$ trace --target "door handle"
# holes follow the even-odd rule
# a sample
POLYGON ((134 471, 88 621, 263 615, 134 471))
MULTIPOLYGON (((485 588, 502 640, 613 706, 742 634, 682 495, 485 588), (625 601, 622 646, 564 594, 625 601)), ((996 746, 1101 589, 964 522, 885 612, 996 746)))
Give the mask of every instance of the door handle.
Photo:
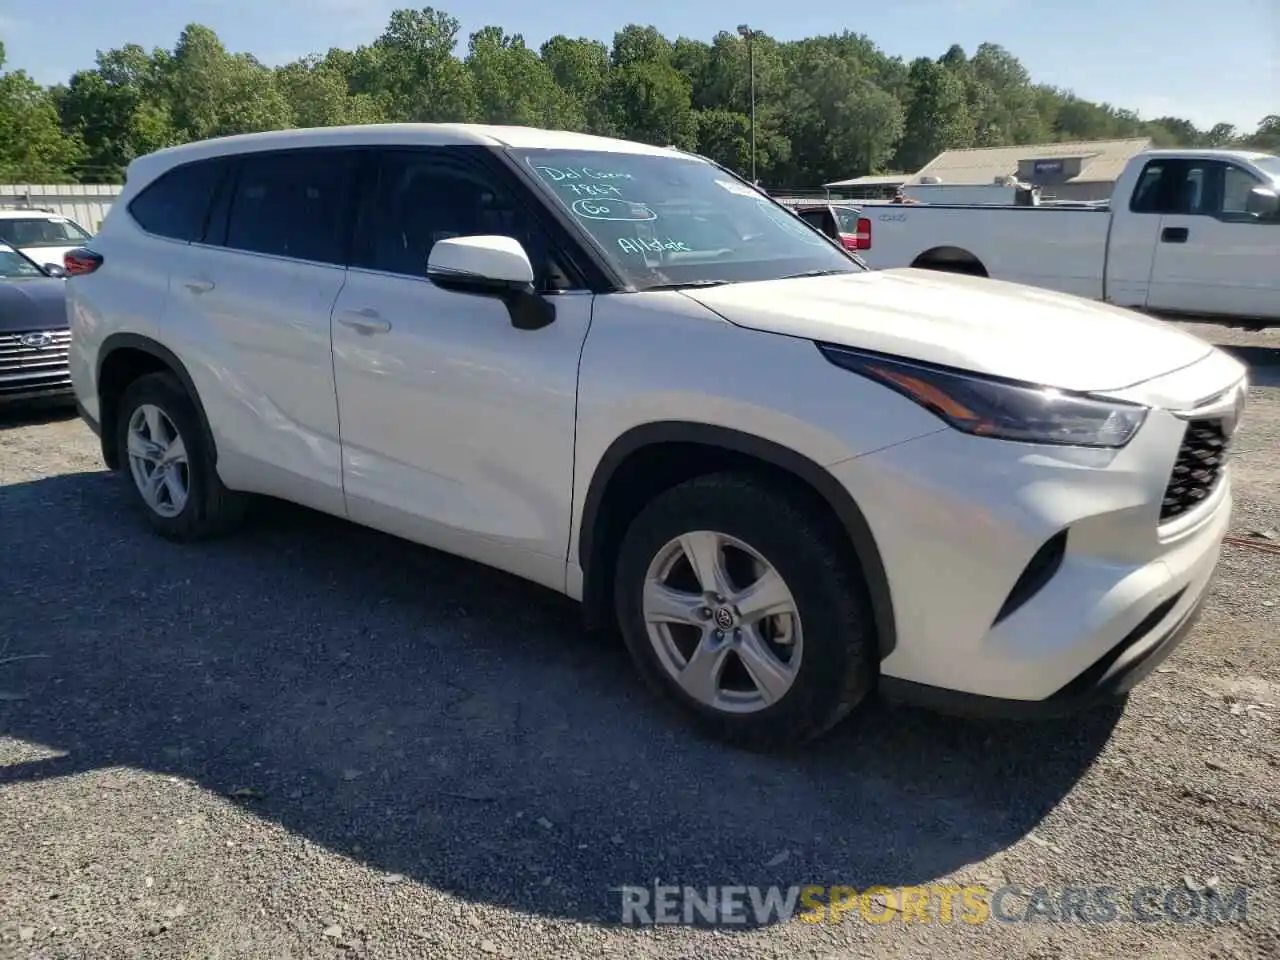
POLYGON ((356 310, 344 310, 339 317, 339 322, 363 335, 388 332, 391 328, 390 322, 381 318, 377 311, 370 308, 364 308, 356 310))
POLYGON ((1186 243, 1189 236, 1189 229, 1185 227, 1165 227, 1161 234, 1161 242, 1168 243, 1186 243))
POLYGON ((214 282, 204 279, 196 279, 194 278, 183 281, 183 286, 191 292, 197 294, 208 292, 214 288, 214 282))

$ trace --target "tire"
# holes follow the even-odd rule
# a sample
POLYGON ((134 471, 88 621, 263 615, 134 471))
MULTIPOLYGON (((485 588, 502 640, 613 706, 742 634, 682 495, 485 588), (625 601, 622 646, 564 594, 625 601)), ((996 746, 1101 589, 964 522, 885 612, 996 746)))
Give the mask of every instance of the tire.
POLYGON ((166 372, 145 375, 129 385, 122 397, 116 424, 118 448, 121 452, 121 471, 128 480, 153 529, 167 539, 182 542, 203 540, 230 533, 243 520, 245 497, 227 489, 217 475, 213 447, 192 399, 176 377, 166 372), (175 498, 167 484, 158 499, 143 494, 143 477, 159 460, 139 464, 130 451, 131 426, 141 421, 155 424, 154 411, 159 411, 162 439, 167 440, 175 430, 185 452, 185 463, 174 461, 179 477, 185 479, 185 498, 175 498))
POLYGON ((621 543, 615 582, 615 605, 624 641, 646 684, 708 735, 742 748, 766 752, 798 746, 827 732, 861 702, 873 688, 876 675, 874 623, 864 581, 845 544, 831 530, 831 521, 784 489, 747 474, 715 474, 695 478, 659 495, 634 519, 621 543), (706 605, 694 612, 698 625, 651 626, 645 611, 646 584, 651 573, 680 592, 680 613, 699 588, 685 548, 671 545, 682 538, 695 549, 708 541, 699 531, 712 531, 728 549, 721 551, 731 590, 722 606, 706 605), (732 592, 759 577, 761 560, 781 578, 795 614, 752 623, 737 613, 732 592), (730 626, 741 634, 721 661, 724 690, 708 700, 709 686, 677 681, 675 670, 692 661, 692 647, 715 636, 716 626, 730 626), (756 639, 770 633, 777 642, 765 647, 776 655, 765 670, 752 672, 739 652, 754 654, 749 661, 762 664, 756 639), (743 546, 755 554, 752 569, 743 576, 742 565, 749 555, 743 546), (754 681, 756 675, 774 677, 772 685, 754 681), (664 561, 674 551, 685 560, 664 561), (792 675, 784 693, 780 678, 792 675), (671 651, 672 640, 683 663, 671 651), (758 696, 768 686, 772 696, 758 696))

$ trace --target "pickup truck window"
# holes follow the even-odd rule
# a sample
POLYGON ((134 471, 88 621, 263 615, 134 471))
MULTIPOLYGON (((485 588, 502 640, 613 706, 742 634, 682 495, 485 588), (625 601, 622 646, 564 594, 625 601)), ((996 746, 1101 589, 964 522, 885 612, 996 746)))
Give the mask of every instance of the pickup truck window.
POLYGON ((1252 162, 1265 173, 1278 185, 1280 185, 1280 157, 1274 156, 1267 156, 1259 158, 1254 158, 1252 162))
POLYGON ((1130 205, 1131 212, 1149 214, 1207 216, 1230 222, 1255 222, 1257 218, 1246 212, 1246 200, 1251 189, 1264 183, 1255 175, 1229 162, 1213 159, 1161 158, 1148 162, 1141 174, 1130 205))

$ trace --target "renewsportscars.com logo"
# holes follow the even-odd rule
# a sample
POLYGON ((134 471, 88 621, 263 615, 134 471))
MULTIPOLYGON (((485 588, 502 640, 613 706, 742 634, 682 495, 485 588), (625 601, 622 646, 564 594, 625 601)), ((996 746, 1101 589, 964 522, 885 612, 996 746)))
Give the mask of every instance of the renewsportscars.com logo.
POLYGON ((1185 886, 1144 886, 1130 890, 1101 885, 1060 887, 1007 885, 999 887, 945 885, 892 887, 876 885, 868 887, 810 885, 785 887, 729 886, 699 887, 655 884, 614 888, 621 896, 621 922, 633 925, 677 924, 764 925, 797 919, 809 923, 860 922, 879 924, 898 922, 913 923, 967 924, 1048 922, 1097 924, 1114 922, 1247 923, 1248 887, 1196 890, 1185 886))

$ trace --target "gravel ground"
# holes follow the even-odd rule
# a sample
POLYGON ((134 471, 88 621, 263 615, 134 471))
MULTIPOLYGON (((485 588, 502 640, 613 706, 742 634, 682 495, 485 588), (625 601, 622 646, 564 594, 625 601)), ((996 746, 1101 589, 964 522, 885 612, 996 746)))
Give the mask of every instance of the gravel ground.
MULTIPOLYGON (((30 415, 0 420, 0 957, 82 958, 504 957, 731 958, 1277 957, 1280 943, 1280 556, 1229 544, 1208 612, 1192 637, 1121 709, 1053 725, 982 724, 875 706, 799 757, 752 757, 692 739, 645 696, 618 647, 582 636, 571 604, 511 578, 298 509, 272 505, 244 535, 212 545, 180 548, 149 535, 121 483, 103 472, 95 439, 77 420, 30 415), (901 922, 775 923, 751 929, 621 926, 619 885, 679 884, 950 884, 1116 887, 1122 903, 1139 887, 1249 889, 1249 923, 938 923, 901 922)), ((1247 538, 1280 525, 1280 333, 1248 334, 1196 330, 1237 347, 1255 369, 1249 417, 1238 447, 1235 535, 1247 538)))

